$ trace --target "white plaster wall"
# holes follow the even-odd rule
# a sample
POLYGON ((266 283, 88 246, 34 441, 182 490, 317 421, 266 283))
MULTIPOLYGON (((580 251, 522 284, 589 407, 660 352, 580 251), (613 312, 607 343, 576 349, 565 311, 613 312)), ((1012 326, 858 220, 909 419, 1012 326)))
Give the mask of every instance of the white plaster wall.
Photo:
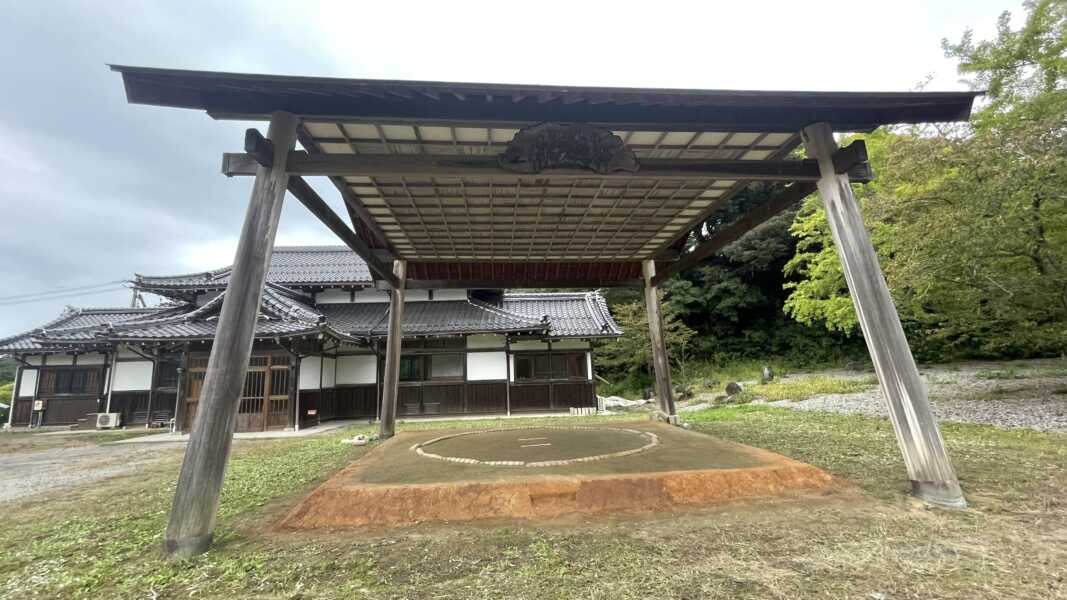
POLYGON ((593 380, 593 372, 592 353, 586 353, 587 367, 587 372, 589 375, 589 380, 593 380))
POLYGON ((299 384, 299 389, 304 390, 317 390, 320 386, 320 380, 321 358, 317 356, 310 356, 302 359, 300 363, 299 384))
POLYGON ((322 386, 325 388, 332 388, 336 386, 336 359, 331 357, 322 358, 322 367, 323 371, 322 380, 322 386))
POLYGON ((77 365, 100 365, 105 364, 106 358, 104 354, 100 353, 88 353, 77 356, 77 365))
POLYGON ((541 350, 548 351, 548 344, 539 340, 523 340, 521 341, 514 342, 510 345, 511 350, 541 350))
POLYGON ((375 355, 349 355, 337 357, 336 372, 336 384, 340 385, 351 384, 377 384, 377 361, 375 355))
POLYGON ((587 341, 576 339, 564 339, 557 341, 552 342, 552 349, 568 350, 566 349, 588 349, 590 345, 587 341))
POLYGON ((488 380, 507 380, 507 364, 508 356, 506 352, 500 352, 475 352, 467 353, 467 380, 471 381, 488 380))
POLYGON ((496 348, 504 348, 506 341, 505 336, 498 334, 477 334, 466 337, 466 348, 471 349, 496 348))
POLYGON ((510 382, 515 382, 515 366, 514 355, 508 354, 509 368, 509 376, 508 378, 510 382))
POLYGON ((388 294, 385 290, 367 289, 355 291, 353 302, 360 303, 381 303, 388 302, 389 298, 388 294))
POLYGON ((24 369, 22 375, 20 386, 18 392, 18 397, 30 397, 34 394, 36 387, 38 375, 38 371, 34 369, 24 369))
POLYGON ((405 302, 428 301, 429 299, 429 291, 425 289, 411 289, 406 291, 405 302))
POLYGON ((351 303, 351 295, 348 290, 336 289, 327 289, 322 292, 315 294, 315 302, 321 304, 340 303, 351 303))
POLYGON ((112 384, 112 391, 138 391, 149 390, 151 387, 153 368, 153 363, 149 361, 132 361, 128 362, 120 362, 116 363, 114 380, 112 384))
POLYGON ((69 355, 49 355, 46 360, 46 364, 49 366, 73 365, 73 356, 69 355))
POLYGON ((26 362, 33 365, 42 365, 42 356, 31 356, 26 358, 26 362))
POLYGON ((433 301, 446 301, 467 300, 467 289, 440 289, 438 290, 434 290, 433 295, 433 301))

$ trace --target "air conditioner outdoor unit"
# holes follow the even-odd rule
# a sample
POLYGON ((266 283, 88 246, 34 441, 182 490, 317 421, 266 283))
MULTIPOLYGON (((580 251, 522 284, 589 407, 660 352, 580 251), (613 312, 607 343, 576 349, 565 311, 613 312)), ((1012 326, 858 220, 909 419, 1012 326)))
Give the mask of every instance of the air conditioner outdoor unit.
POLYGON ((121 415, 120 413, 97 413, 96 428, 101 429, 118 427, 120 423, 121 415))

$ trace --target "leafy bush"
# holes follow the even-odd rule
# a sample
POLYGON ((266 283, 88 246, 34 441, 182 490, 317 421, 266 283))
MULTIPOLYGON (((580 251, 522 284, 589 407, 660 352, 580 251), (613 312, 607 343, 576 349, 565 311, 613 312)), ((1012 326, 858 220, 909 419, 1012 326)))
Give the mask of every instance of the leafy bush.
POLYGON ((7 422, 7 416, 12 403, 11 400, 14 390, 14 383, 10 382, 0 386, 0 404, 6 404, 9 408, 4 408, 0 407, 0 422, 5 423, 7 422))

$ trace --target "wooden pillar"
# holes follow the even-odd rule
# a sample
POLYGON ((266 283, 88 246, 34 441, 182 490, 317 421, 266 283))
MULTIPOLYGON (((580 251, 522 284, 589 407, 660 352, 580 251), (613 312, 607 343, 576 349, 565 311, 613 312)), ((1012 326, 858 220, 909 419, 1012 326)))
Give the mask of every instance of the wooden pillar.
POLYGON ((188 368, 189 344, 187 343, 183 345, 181 362, 177 370, 177 378, 175 394, 176 396, 175 401, 172 433, 181 432, 185 411, 185 401, 184 394, 186 390, 185 383, 185 379, 188 368))
POLYGON ((164 554, 173 557, 189 557, 206 551, 211 542, 239 402, 248 365, 261 298, 287 185, 286 160, 295 143, 298 120, 291 113, 277 112, 271 116, 268 136, 273 146, 273 167, 258 167, 223 304, 194 422, 179 478, 164 542, 164 554))
POLYGON ((108 370, 105 409, 105 413, 110 413, 111 411, 112 390, 118 359, 119 349, 118 345, 114 345, 111 356, 109 358, 110 366, 108 370))
POLYGON ((19 396, 23 373, 25 367, 20 363, 16 372, 16 376, 11 396, 9 400, 9 404, 7 425, 10 430, 13 424, 13 418, 16 408, 16 403, 19 396))
POLYGON ((876 371, 915 495, 928 502, 951 507, 966 507, 965 502, 929 403, 928 397, 909 347, 857 203, 851 190, 848 174, 835 174, 833 155, 837 148, 830 124, 817 122, 801 131, 808 155, 819 162, 821 178, 818 182, 819 192, 860 325, 876 371))
POLYGON ((657 397, 659 401, 659 409, 665 419, 672 423, 676 423, 677 416, 671 383, 670 366, 666 348, 663 321, 657 286, 652 283, 656 273, 655 261, 650 259, 642 262, 642 272, 645 284, 645 300, 652 350, 656 384, 657 397))
POLYGON ((394 435, 398 395, 399 374, 402 339, 402 325, 406 279, 406 260, 395 260, 393 267, 393 272, 398 281, 396 286, 392 289, 390 297, 389 316, 386 345, 386 352, 380 421, 380 440, 388 439, 394 435))
POLYGON ((510 342, 507 336, 505 334, 505 351, 506 373, 505 401, 506 403, 506 416, 512 416, 511 406, 510 389, 512 384, 512 365, 513 355, 510 348, 510 342))
POLYGON ((291 429, 294 431, 300 431, 299 416, 299 387, 301 356, 290 352, 291 356, 290 377, 290 392, 289 396, 290 408, 290 414, 292 421, 292 425, 291 429))
POLYGON ((152 374, 150 377, 150 388, 148 392, 147 408, 146 425, 146 429, 150 429, 152 424, 153 403, 158 380, 159 365, 158 350, 152 360, 153 369, 152 374))

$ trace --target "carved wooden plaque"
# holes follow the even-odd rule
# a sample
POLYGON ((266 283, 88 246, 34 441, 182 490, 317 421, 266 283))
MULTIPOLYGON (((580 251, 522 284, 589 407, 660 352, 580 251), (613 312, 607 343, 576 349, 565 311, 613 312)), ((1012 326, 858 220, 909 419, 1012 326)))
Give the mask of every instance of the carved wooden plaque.
POLYGON ((639 168, 638 159, 622 139, 609 130, 585 124, 571 124, 546 122, 525 128, 516 133, 504 152, 497 158, 501 167, 517 173, 539 173, 546 169, 559 168, 585 168, 601 174, 623 171, 636 172, 639 168))

